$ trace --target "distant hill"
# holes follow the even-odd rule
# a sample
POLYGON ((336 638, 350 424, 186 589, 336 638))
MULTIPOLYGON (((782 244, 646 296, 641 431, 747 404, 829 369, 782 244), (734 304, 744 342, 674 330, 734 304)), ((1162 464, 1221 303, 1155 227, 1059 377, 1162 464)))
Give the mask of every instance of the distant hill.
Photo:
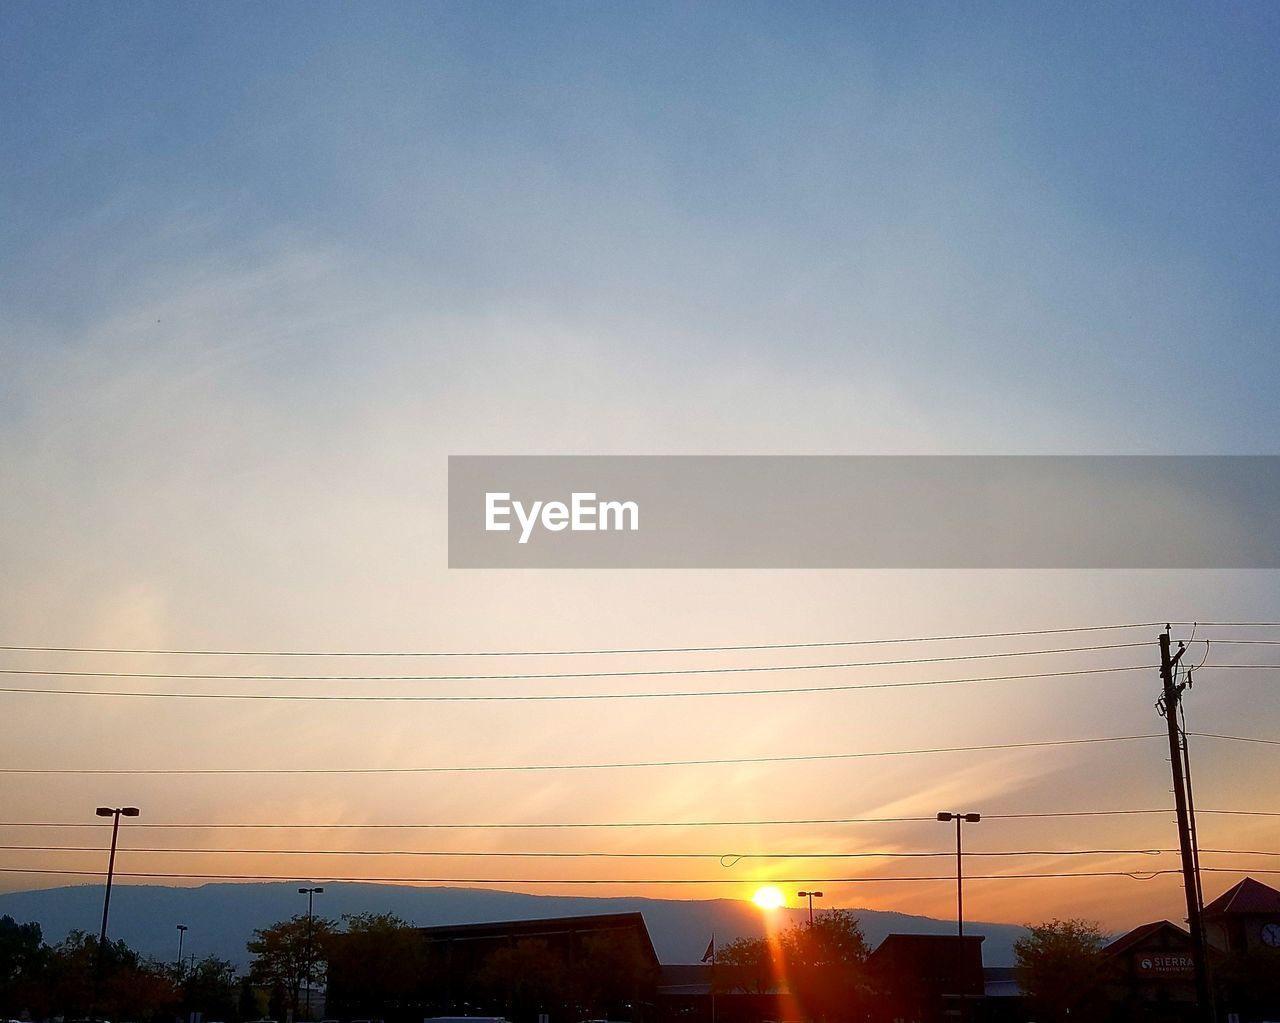
MULTIPOLYGON (((335 919, 350 912, 390 912, 421 926, 633 911, 642 912, 662 962, 695 963, 701 958, 713 931, 721 944, 742 936, 762 934, 762 913, 751 903, 732 900, 675 900, 548 896, 478 889, 335 883, 316 899, 316 914, 335 919)), ((110 934, 142 952, 161 960, 176 957, 178 923, 188 925, 183 952, 218 956, 242 965, 246 962, 245 944, 253 930, 306 910, 295 885, 215 883, 193 888, 119 884, 113 889, 110 934)), ((101 919, 102 889, 97 886, 73 886, 0 894, 0 915, 41 923, 46 941, 58 942, 73 928, 96 933, 101 919)), ((954 922, 882 911, 856 910, 872 947, 890 933, 953 933, 954 922)), ((985 935, 984 960, 988 966, 1013 965, 1012 943, 1025 932, 1020 926, 966 922, 966 933, 985 935)), ((804 920, 804 910, 779 910, 787 924, 804 920)))

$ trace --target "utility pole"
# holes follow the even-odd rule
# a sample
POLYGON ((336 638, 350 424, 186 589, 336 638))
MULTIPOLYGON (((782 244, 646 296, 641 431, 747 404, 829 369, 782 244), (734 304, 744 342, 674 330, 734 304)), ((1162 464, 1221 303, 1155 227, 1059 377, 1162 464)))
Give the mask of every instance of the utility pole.
POLYGON ((1178 725, 1178 710, 1183 687, 1174 685, 1174 670, 1185 653, 1185 646, 1180 641, 1177 653, 1171 655, 1169 626, 1159 637, 1160 669, 1163 691, 1157 707, 1166 719, 1184 887, 1187 909, 1187 921, 1190 932, 1198 1014, 1203 1023, 1214 1023, 1215 1016, 1208 980, 1204 935, 1199 894, 1200 890, 1187 794, 1183 742, 1178 725))

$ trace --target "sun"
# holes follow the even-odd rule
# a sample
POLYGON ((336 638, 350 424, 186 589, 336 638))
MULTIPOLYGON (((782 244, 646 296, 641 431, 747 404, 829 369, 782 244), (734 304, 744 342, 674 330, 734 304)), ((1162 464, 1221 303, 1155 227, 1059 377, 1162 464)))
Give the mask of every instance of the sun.
POLYGON ((785 904, 785 897, 779 888, 772 886, 765 886, 758 889, 753 896, 753 902, 759 907, 765 910, 773 910, 779 908, 785 904))

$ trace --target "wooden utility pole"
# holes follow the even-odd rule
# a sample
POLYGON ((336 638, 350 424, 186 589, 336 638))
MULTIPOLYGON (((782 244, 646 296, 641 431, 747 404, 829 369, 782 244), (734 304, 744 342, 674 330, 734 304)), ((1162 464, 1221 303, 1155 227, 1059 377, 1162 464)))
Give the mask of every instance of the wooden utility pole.
POLYGON ((1200 887, 1195 858, 1184 768, 1184 750, 1177 720, 1182 687, 1174 684, 1174 670, 1186 651, 1180 642, 1177 653, 1171 655, 1169 628, 1159 638, 1163 694, 1158 706, 1166 720, 1170 755, 1188 925, 1191 939, 1198 1017, 1204 1023, 1214 1023, 1215 1015, 1209 986, 1200 900, 1200 887))

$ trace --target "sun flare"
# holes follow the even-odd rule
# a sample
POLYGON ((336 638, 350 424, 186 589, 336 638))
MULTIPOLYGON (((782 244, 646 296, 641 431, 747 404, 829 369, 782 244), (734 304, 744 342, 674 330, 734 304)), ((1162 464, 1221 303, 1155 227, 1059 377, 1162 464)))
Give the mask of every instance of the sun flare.
POLYGON ((779 888, 772 886, 766 886, 758 889, 753 896, 753 902, 759 907, 765 910, 773 910, 779 908, 785 904, 785 897, 779 888))

